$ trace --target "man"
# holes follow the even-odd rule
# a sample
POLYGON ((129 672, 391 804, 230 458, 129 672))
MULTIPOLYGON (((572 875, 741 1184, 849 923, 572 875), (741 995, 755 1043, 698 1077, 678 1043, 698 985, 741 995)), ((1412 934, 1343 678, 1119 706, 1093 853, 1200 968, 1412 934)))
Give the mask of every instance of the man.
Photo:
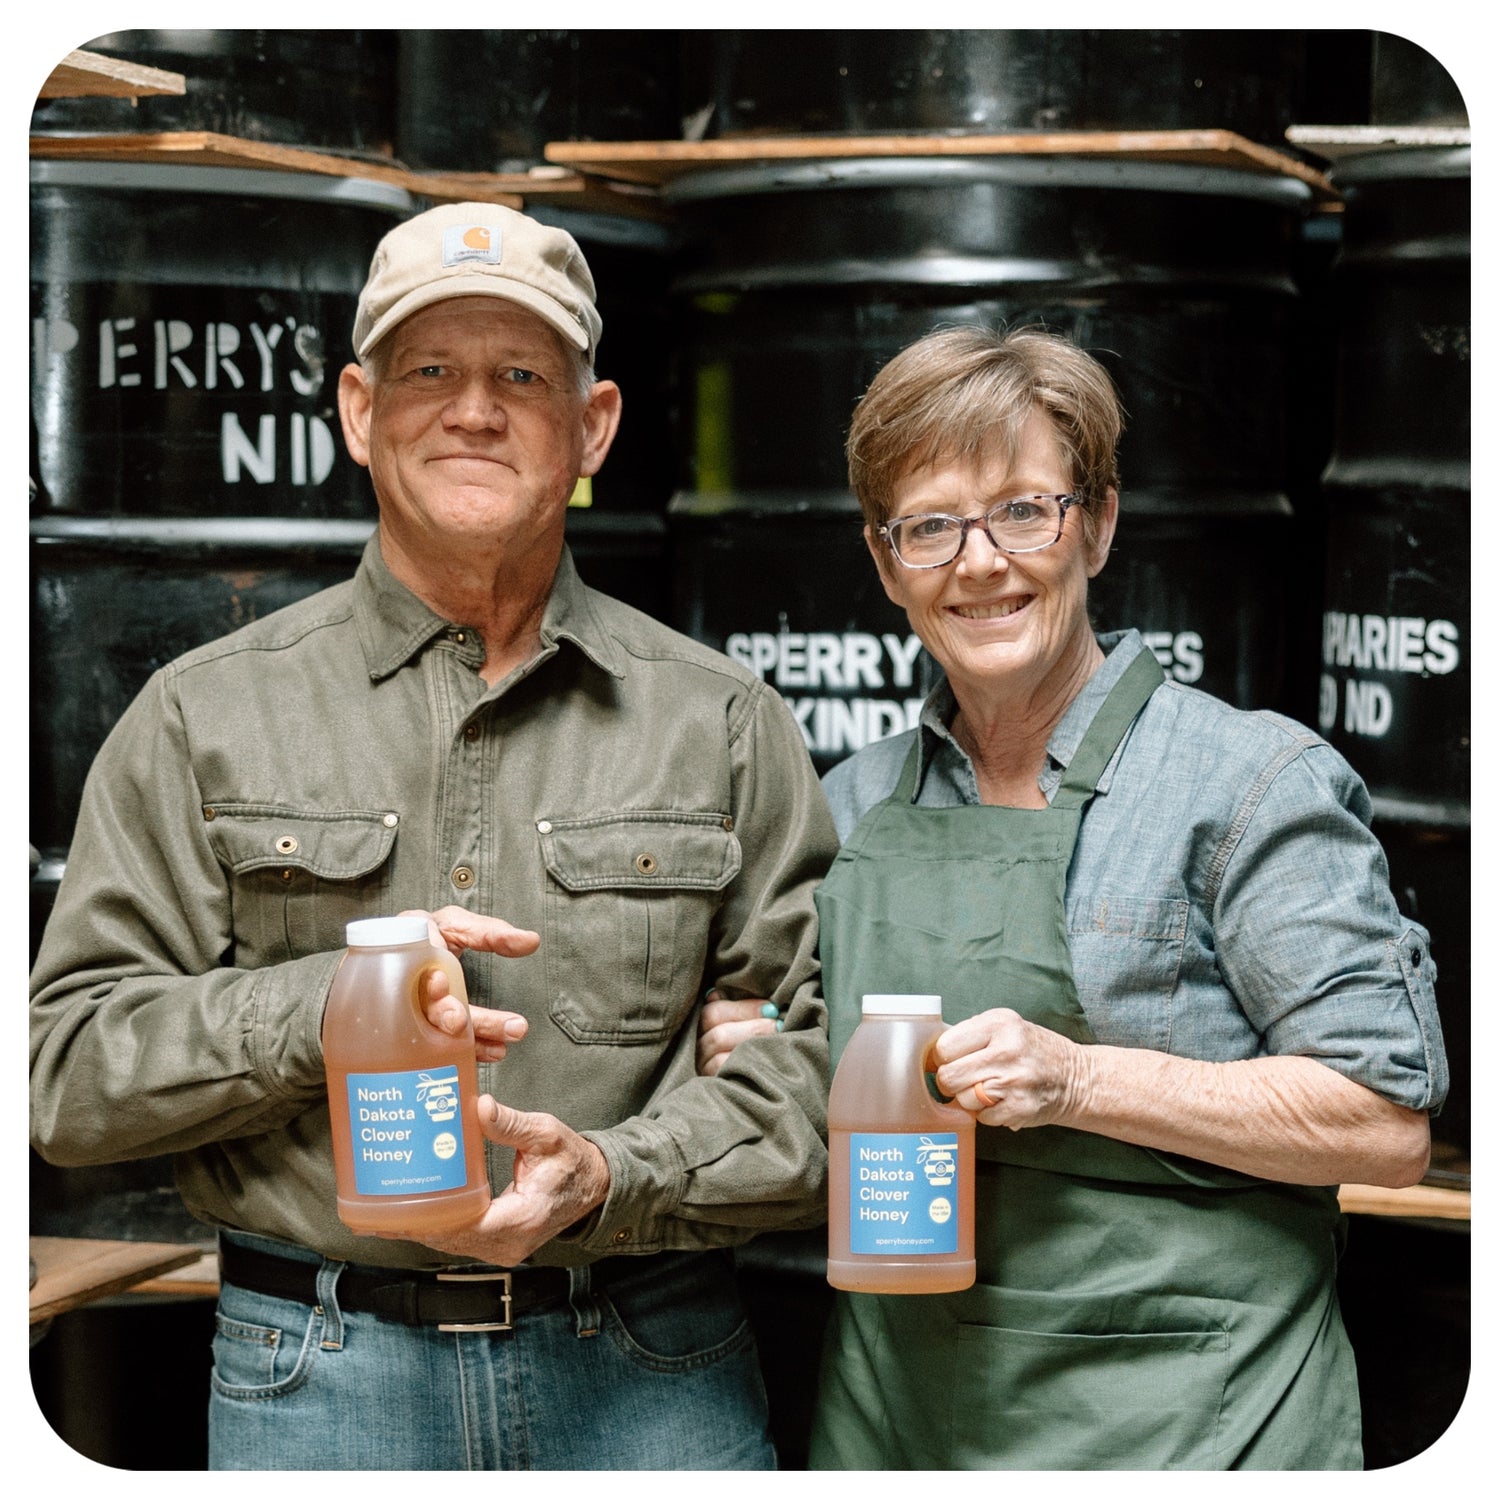
MULTIPOLYGON (((620 419, 621 392, 590 368, 601 330, 590 272, 570 236, 499 207, 461 203, 421 214, 384 237, 363 292, 338 401, 350 455, 370 470, 380 521, 354 579, 188 654, 156 675, 110 736, 89 778, 69 863, 32 978, 32 1142, 49 1162, 74 1166, 173 1151, 186 1204, 220 1232, 222 1280, 209 1414, 213 1468, 724 1468, 774 1465, 754 1349, 722 1250, 766 1228, 815 1224, 823 1214, 826 1037, 816 969, 812 891, 836 847, 827 809, 793 717, 772 691, 723 657, 580 584, 564 542, 565 506, 579 476, 599 471, 620 419), (477 1224, 429 1243, 353 1236, 337 1218, 319 1025, 350 918, 427 911, 436 935, 463 956, 486 1096, 481 1102, 495 1199, 477 1224), (699 1016, 708 990, 769 998, 780 1014, 706 1077, 694 1069, 699 1016)), ((435 982, 424 999, 436 1023, 461 1031, 463 1006, 435 982)))

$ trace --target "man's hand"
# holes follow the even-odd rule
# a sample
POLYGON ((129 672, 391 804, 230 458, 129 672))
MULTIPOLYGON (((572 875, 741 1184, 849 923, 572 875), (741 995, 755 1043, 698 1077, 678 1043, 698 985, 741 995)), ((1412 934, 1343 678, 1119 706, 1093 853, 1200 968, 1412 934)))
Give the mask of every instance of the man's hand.
POLYGON ((478 1111, 481 1126, 488 1140, 516 1148, 512 1181, 472 1226, 439 1236, 424 1237, 422 1242, 448 1254, 471 1257, 493 1265, 514 1266, 604 1201, 611 1181, 605 1158, 596 1146, 548 1113, 514 1111, 487 1094, 480 1097, 478 1111))
MULTIPOLYGON (((468 1006, 454 995, 448 973, 436 968, 426 975, 421 999, 429 1022, 451 1035, 459 1036, 472 1018, 476 1044, 477 1061, 497 1062, 506 1056, 508 1043, 522 1039, 529 1027, 525 1018, 515 1013, 483 1007, 468 1006)), ((432 912, 408 911, 401 915, 420 915, 428 918, 430 938, 436 947, 456 956, 468 949, 498 953, 510 957, 523 957, 535 952, 541 943, 538 933, 516 928, 499 918, 477 914, 453 905, 432 912)))

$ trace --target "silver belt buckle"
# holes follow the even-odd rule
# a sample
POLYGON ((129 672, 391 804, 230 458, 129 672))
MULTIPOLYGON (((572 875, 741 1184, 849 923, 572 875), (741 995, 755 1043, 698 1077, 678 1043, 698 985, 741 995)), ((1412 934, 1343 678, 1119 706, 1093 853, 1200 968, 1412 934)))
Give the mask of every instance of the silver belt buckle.
POLYGON ((439 1331, 464 1332, 510 1331, 512 1327, 512 1277, 509 1271, 436 1273, 436 1281, 443 1282, 499 1281, 504 1284, 501 1293, 504 1304, 504 1321, 471 1323, 441 1323, 437 1325, 439 1331))

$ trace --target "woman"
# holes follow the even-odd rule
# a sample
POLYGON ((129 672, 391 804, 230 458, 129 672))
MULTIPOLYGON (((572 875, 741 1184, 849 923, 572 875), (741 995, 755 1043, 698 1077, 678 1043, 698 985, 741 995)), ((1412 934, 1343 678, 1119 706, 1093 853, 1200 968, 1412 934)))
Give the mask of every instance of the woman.
MULTIPOLYGON (((941 993, 949 1028, 935 1046, 936 1086, 977 1117, 977 1284, 939 1297, 839 1294, 826 1345, 811 1453, 811 1468, 1360 1468, 1357 1379, 1333 1284, 1340 1237, 1336 1184, 1412 1185, 1427 1170, 1428 1116, 1447 1089, 1426 933, 1397 914, 1363 785, 1331 746, 1279 714, 1243 712, 1168 680, 1136 631, 1096 637, 1087 618, 1087 582, 1103 568, 1118 521, 1118 400, 1102 366, 1053 335, 964 328, 931 334, 888 363, 857 407, 848 442, 851 477, 880 579, 944 673, 914 731, 866 747, 823 779, 844 845, 817 897, 834 1058, 855 1027, 863 992, 941 993)), ((770 1024, 725 1001, 711 1013, 705 1067, 739 1036, 770 1024)))

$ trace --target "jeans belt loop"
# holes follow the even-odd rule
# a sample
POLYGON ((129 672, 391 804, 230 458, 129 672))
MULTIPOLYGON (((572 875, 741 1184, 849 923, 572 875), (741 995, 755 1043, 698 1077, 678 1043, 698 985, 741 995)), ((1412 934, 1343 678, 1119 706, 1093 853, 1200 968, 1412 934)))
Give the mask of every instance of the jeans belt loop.
POLYGON ((575 1315, 576 1334, 579 1339, 597 1336, 600 1330, 601 1313, 592 1286, 592 1274, 590 1266, 586 1265, 571 1267, 568 1272, 570 1284, 569 1299, 575 1315))
POLYGON ((504 1307, 504 1320, 474 1323, 445 1322, 437 1325, 439 1331, 450 1332, 492 1332, 512 1330, 512 1274, 508 1271, 487 1271, 483 1272, 439 1272, 435 1279, 440 1282, 461 1282, 498 1281, 502 1283, 500 1291, 504 1307))
POLYGON ((344 1262, 325 1258, 318 1270, 315 1294, 317 1300, 315 1307, 324 1319, 320 1345, 323 1349, 333 1351, 343 1348, 343 1327, 341 1310, 337 1298, 337 1281, 344 1268, 344 1262))

